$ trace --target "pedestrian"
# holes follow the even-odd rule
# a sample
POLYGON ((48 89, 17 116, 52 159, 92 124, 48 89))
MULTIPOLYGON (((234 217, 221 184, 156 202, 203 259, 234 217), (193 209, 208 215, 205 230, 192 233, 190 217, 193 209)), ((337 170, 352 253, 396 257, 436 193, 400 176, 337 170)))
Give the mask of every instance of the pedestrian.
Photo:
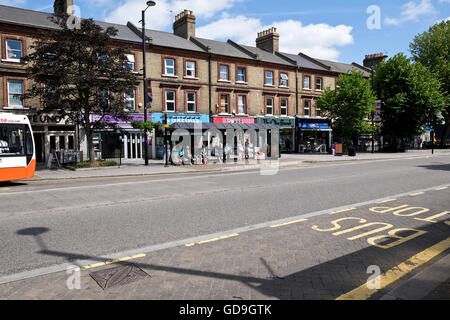
POLYGON ((208 160, 207 154, 207 150, 205 145, 203 143, 201 153, 202 160, 202 163, 206 165, 208 160))
POLYGON ((289 138, 287 138, 285 142, 285 143, 286 150, 284 151, 290 152, 291 150, 291 142, 289 138))
POLYGON ((249 139, 247 138, 245 142, 245 146, 244 150, 245 154, 245 159, 247 163, 249 159, 249 139))

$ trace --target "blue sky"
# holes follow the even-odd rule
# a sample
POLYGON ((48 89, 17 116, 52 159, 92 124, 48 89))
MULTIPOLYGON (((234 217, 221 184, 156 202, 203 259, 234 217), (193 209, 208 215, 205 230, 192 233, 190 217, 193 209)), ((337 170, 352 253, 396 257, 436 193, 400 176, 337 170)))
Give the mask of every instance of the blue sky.
MULTIPOLYGON (((450 0, 326 0, 314 1, 292 0, 275 1, 261 0, 156 0, 157 6, 147 10, 147 21, 151 28, 170 32, 174 15, 185 9, 193 10, 196 17, 197 36, 221 40, 231 39, 243 44, 254 45, 257 32, 273 26, 277 27, 280 34, 280 45, 282 51, 293 53, 303 52, 314 57, 349 63, 353 62, 362 63, 365 54, 382 52, 390 56, 402 52, 408 55, 408 47, 414 36, 425 31, 436 22, 450 18, 450 0), (366 12, 371 5, 379 9, 379 26, 372 24, 368 26, 367 22, 377 22, 372 18, 375 11, 366 12)), ((74 4, 80 7, 81 16, 85 18, 91 17, 98 20, 120 23, 131 21, 137 24, 140 19, 141 10, 145 8, 145 0, 74 0, 74 4)), ((0 3, 35 10, 51 12, 53 8, 53 0, 0 0, 0 3)))

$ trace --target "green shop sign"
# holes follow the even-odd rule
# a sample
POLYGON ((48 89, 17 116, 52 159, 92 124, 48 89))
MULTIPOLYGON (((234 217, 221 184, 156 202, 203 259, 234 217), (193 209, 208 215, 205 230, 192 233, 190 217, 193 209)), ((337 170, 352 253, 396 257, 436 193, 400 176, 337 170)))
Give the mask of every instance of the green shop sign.
POLYGON ((265 117, 263 118, 258 118, 258 123, 261 124, 271 124, 276 125, 282 127, 290 127, 294 128, 295 126, 295 119, 287 118, 273 118, 265 117))

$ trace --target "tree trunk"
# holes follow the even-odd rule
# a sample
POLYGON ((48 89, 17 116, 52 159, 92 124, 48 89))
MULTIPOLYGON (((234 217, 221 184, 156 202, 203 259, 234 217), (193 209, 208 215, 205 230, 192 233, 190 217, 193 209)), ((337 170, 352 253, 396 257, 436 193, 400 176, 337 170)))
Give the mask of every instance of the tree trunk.
POLYGON ((86 129, 86 136, 88 148, 89 160, 91 165, 94 164, 95 160, 94 146, 93 143, 93 134, 90 128, 88 129, 86 129))

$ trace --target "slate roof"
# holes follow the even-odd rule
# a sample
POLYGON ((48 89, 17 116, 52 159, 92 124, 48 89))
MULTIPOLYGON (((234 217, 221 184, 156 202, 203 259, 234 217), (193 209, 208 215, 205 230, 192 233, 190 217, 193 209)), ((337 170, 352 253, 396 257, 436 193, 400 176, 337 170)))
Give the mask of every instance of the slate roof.
POLYGON ((252 57, 241 50, 237 48, 228 42, 225 42, 207 39, 195 37, 196 40, 205 46, 206 46, 210 47, 211 53, 221 55, 232 57, 242 58, 247 59, 253 59, 252 57))
POLYGON ((371 75, 370 73, 363 69, 354 65, 355 64, 348 64, 337 62, 319 59, 315 59, 322 63, 331 67, 331 71, 337 72, 340 73, 346 73, 354 71, 362 71, 365 77, 370 77, 371 75))
POLYGON ((297 62, 298 66, 302 68, 317 70, 324 71, 329 71, 329 69, 323 66, 318 63, 314 63, 313 59, 308 59, 300 55, 298 55, 287 53, 280 53, 283 55, 297 62))
MULTIPOLYGON (((0 5, 0 22, 11 24, 36 28, 53 29, 57 29, 57 25, 48 19, 52 14, 48 13, 19 8, 8 6, 0 5)), ((112 27, 118 29, 118 34, 113 38, 117 40, 132 42, 141 42, 142 40, 130 29, 125 25, 104 22, 98 21, 94 22, 104 28, 112 27)))
POLYGON ((200 47, 196 45, 191 41, 184 38, 171 33, 159 31, 154 30, 146 29, 146 36, 152 38, 152 44, 154 45, 171 48, 181 49, 202 52, 206 51, 200 47))

